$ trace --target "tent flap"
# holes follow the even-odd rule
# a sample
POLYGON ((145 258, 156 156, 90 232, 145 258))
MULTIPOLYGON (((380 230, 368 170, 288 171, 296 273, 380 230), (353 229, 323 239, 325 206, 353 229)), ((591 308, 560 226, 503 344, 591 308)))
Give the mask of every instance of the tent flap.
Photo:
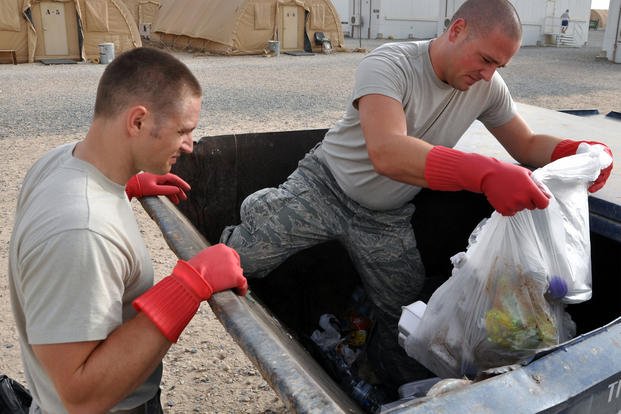
POLYGON ((18 5, 17 0, 0 0, 0 31, 11 31, 20 32, 20 23, 19 18, 20 14, 18 5))
POLYGON ((320 30, 325 27, 325 8, 323 4, 319 4, 311 6, 311 29, 320 30))
POLYGON ((274 5, 269 3, 254 3, 254 30, 269 30, 273 28, 274 22, 274 5))
POLYGON ((86 30, 94 32, 107 32, 109 29, 107 0, 89 0, 85 2, 85 16, 86 30))

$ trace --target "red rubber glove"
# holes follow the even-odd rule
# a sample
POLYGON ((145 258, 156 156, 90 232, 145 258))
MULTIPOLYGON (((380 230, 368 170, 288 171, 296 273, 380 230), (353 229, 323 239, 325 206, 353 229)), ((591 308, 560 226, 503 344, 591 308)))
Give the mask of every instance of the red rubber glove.
MULTIPOLYGON (((557 144, 551 155, 551 161, 568 156, 574 155, 578 152, 578 148, 582 143, 590 145, 601 145, 608 154, 613 157, 611 150, 606 144, 594 141, 577 141, 566 139, 557 144)), ((597 191, 603 187, 611 173, 613 166, 612 162, 608 167, 602 169, 598 177, 588 189, 588 191, 592 193, 597 191)))
POLYGON ((145 172, 134 175, 130 178, 126 185, 126 194, 130 200, 134 197, 155 196, 162 195, 168 197, 174 204, 178 204, 182 200, 187 200, 186 192, 190 190, 190 185, 178 176, 174 174, 170 173, 163 175, 157 175, 145 172))
POLYGON ((524 209, 546 208, 549 203, 549 199, 530 177, 531 172, 526 168, 474 153, 466 153, 450 148, 439 146, 435 146, 426 157, 425 178, 431 190, 452 191, 466 190, 485 194, 490 204, 502 215, 511 216, 524 209))
POLYGON ((133 305, 136 310, 145 313, 170 342, 176 342, 182 332, 198 309, 201 301, 209 299, 214 293, 232 288, 239 295, 245 295, 249 289, 240 264, 240 258, 236 251, 223 244, 217 244, 203 250, 188 261, 179 260, 172 273, 143 294, 134 300, 133 305))

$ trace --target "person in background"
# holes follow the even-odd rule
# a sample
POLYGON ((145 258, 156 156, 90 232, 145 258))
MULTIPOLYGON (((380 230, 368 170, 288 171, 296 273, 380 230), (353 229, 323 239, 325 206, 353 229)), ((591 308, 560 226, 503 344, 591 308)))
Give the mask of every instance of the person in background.
MULTIPOLYGON (((383 44, 363 58, 356 72, 354 89, 344 115, 326 134, 323 140, 300 161, 296 170, 277 188, 261 189, 245 199, 240 208, 241 223, 224 229, 220 240, 238 251, 247 277, 264 277, 294 253, 324 242, 337 239, 348 252, 373 305, 375 326, 367 345, 368 358, 374 362, 379 381, 393 391, 401 384, 427 376, 428 372, 406 355, 397 342, 401 308, 417 300, 425 282, 425 272, 411 224, 414 196, 423 188, 441 191, 465 190, 484 194, 491 205, 501 214, 509 216, 524 209, 544 209, 550 200, 533 181, 527 168, 475 153, 466 153, 452 148, 475 120, 479 120, 516 160, 528 166, 540 167, 555 159, 576 153, 580 141, 533 133, 518 112, 507 87, 497 70, 507 65, 520 46, 523 28, 516 10, 508 0, 467 0, 455 13, 447 30, 436 39, 383 44)), ((603 186, 611 168, 604 170, 590 189, 595 191, 603 186)))
POLYGON ((569 13, 569 9, 567 9, 561 16, 561 33, 566 33, 568 26, 570 18, 569 13))
POLYGON ((148 48, 136 48, 120 55, 107 66, 98 85, 93 121, 84 140, 63 145, 49 152, 34 164, 26 175, 17 203, 14 228, 9 247, 9 286, 26 379, 33 398, 30 413, 84 412, 89 413, 162 413, 159 399, 163 357, 196 312, 200 304, 216 292, 232 288, 242 296, 248 289, 236 251, 221 244, 204 249, 188 261, 179 260, 171 274, 154 285, 154 270, 130 203, 131 198, 152 195, 166 195, 174 202, 187 198, 188 184, 169 172, 178 157, 193 150, 192 133, 199 119, 202 91, 196 78, 185 65, 168 53, 148 48))

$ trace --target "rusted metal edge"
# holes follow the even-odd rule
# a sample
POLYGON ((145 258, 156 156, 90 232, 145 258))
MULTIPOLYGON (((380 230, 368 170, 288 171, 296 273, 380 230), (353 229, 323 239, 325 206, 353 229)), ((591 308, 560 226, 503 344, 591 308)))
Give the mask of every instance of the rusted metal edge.
MULTIPOLYGON (((251 292, 243 299, 229 291, 214 294, 208 302, 215 315, 261 373, 264 378, 281 398, 289 410, 300 413, 357 413, 362 411, 337 385, 309 354, 253 297, 251 292)), ((187 260, 209 244, 182 213, 165 198, 147 197, 139 199, 144 209, 159 227, 172 251, 181 259, 187 260)))

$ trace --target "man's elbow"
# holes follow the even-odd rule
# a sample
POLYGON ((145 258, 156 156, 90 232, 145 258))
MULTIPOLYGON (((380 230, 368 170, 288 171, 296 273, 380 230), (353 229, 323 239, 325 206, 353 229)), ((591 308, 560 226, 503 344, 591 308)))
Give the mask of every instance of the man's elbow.
POLYGON ((105 413, 114 406, 114 403, 107 403, 102 400, 100 395, 95 395, 91 392, 86 392, 82 389, 73 389, 65 386, 63 389, 57 389, 60 398, 68 413, 73 414, 101 413, 105 413))
POLYGON ((384 151, 380 148, 374 148, 376 149, 368 148, 369 158, 370 159, 374 169, 378 174, 391 177, 390 176, 395 173, 395 166, 392 157, 390 157, 386 151, 384 151))
POLYGON ((390 171, 390 163, 388 162, 388 158, 382 152, 369 150, 369 158, 375 172, 381 175, 387 175, 390 171))

